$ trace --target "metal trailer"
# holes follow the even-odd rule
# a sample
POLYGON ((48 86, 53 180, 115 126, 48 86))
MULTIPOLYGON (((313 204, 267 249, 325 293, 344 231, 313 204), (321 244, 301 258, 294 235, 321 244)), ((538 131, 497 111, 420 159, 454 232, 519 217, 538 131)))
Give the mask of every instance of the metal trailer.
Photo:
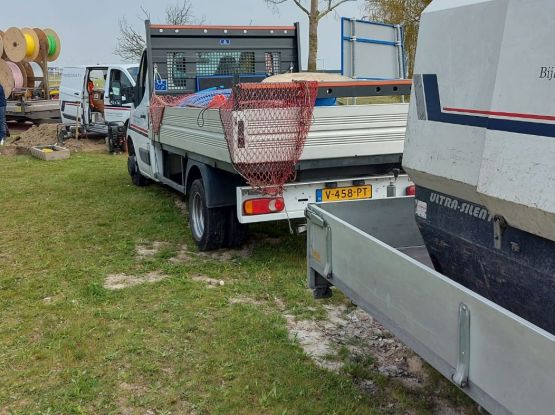
POLYGON ((7 120, 22 121, 27 121, 51 123, 59 122, 60 118, 59 104, 59 100, 24 100, 22 99, 17 101, 7 101, 6 110, 6 116, 7 120))
POLYGON ((553 414, 555 406, 555 336, 470 290, 434 270, 414 217, 415 201, 412 197, 395 198, 311 205, 306 210, 307 232, 308 281, 317 298, 331 295, 330 285, 334 285, 380 322, 431 365, 492 414, 553 414))
MULTIPOLYGON (((247 223, 304 218, 304 210, 308 203, 318 202, 321 194, 329 189, 360 188, 372 189, 374 198, 384 197, 393 190, 402 195, 411 184, 405 173, 396 178, 390 173, 401 166, 407 105, 401 103, 358 106, 315 107, 311 129, 302 154, 296 166, 296 178, 285 186, 283 196, 270 198, 249 186, 233 167, 218 110, 206 108, 174 107, 165 108, 159 133, 154 131, 150 118, 150 94, 178 96, 213 87, 230 87, 239 82, 258 82, 273 74, 299 71, 299 26, 169 26, 153 25, 146 21, 147 48, 141 60, 134 105, 128 131, 129 172, 135 185, 144 185, 149 180, 162 183, 188 196, 190 207, 190 224, 194 238, 200 249, 205 250, 241 244, 247 223), (244 204, 255 199, 268 204, 265 212, 247 213, 244 204)), ((410 93, 411 80, 319 83, 318 98, 406 95, 410 93)))

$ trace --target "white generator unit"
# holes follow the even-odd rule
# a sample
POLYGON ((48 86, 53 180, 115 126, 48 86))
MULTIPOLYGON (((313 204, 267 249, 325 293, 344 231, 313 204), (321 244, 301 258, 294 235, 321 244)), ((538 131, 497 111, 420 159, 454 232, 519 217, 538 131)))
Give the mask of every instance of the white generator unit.
POLYGON ((550 43, 555 36, 555 2, 551 0, 436 0, 428 7, 422 16, 415 70, 415 78, 405 145, 404 166, 417 185, 417 221, 436 269, 464 285, 555 334, 555 87, 554 70, 555 60, 550 43))

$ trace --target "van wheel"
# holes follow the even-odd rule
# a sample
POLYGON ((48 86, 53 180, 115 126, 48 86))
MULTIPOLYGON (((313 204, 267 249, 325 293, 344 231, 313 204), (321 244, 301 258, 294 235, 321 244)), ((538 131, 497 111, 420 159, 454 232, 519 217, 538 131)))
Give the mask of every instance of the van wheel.
POLYGON ((201 178, 193 181, 189 191, 188 207, 189 213, 189 225, 194 239, 200 251, 206 251, 218 249, 222 247, 224 242, 227 222, 226 210, 223 208, 206 208, 206 194, 201 178))
POLYGON ((142 187, 148 185, 148 179, 141 174, 139 170, 138 164, 135 155, 131 156, 128 156, 128 171, 134 185, 142 187))
POLYGON ((232 248, 239 247, 244 244, 248 236, 248 225, 242 224, 238 221, 237 216, 236 207, 234 206, 228 209, 228 219, 226 233, 224 242, 224 246, 232 248))

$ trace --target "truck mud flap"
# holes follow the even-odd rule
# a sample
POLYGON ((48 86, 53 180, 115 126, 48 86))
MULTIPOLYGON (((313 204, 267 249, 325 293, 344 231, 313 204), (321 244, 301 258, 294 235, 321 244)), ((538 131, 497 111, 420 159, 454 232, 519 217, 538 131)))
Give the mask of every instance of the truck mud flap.
POLYGON ((555 403, 555 336, 547 332, 433 270, 414 220, 414 201, 411 197, 353 202, 344 202, 309 206, 306 213, 308 230, 307 253, 309 284, 322 279, 334 285, 379 321, 430 364, 492 414, 552 414, 555 403))

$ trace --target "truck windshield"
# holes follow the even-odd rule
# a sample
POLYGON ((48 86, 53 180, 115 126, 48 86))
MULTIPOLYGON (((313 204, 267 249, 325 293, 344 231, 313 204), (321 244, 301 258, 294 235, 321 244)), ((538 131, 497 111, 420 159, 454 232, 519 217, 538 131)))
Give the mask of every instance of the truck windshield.
POLYGON ((128 68, 128 72, 131 76, 132 78, 135 82, 136 84, 139 70, 139 66, 135 66, 137 67, 132 67, 128 68))

